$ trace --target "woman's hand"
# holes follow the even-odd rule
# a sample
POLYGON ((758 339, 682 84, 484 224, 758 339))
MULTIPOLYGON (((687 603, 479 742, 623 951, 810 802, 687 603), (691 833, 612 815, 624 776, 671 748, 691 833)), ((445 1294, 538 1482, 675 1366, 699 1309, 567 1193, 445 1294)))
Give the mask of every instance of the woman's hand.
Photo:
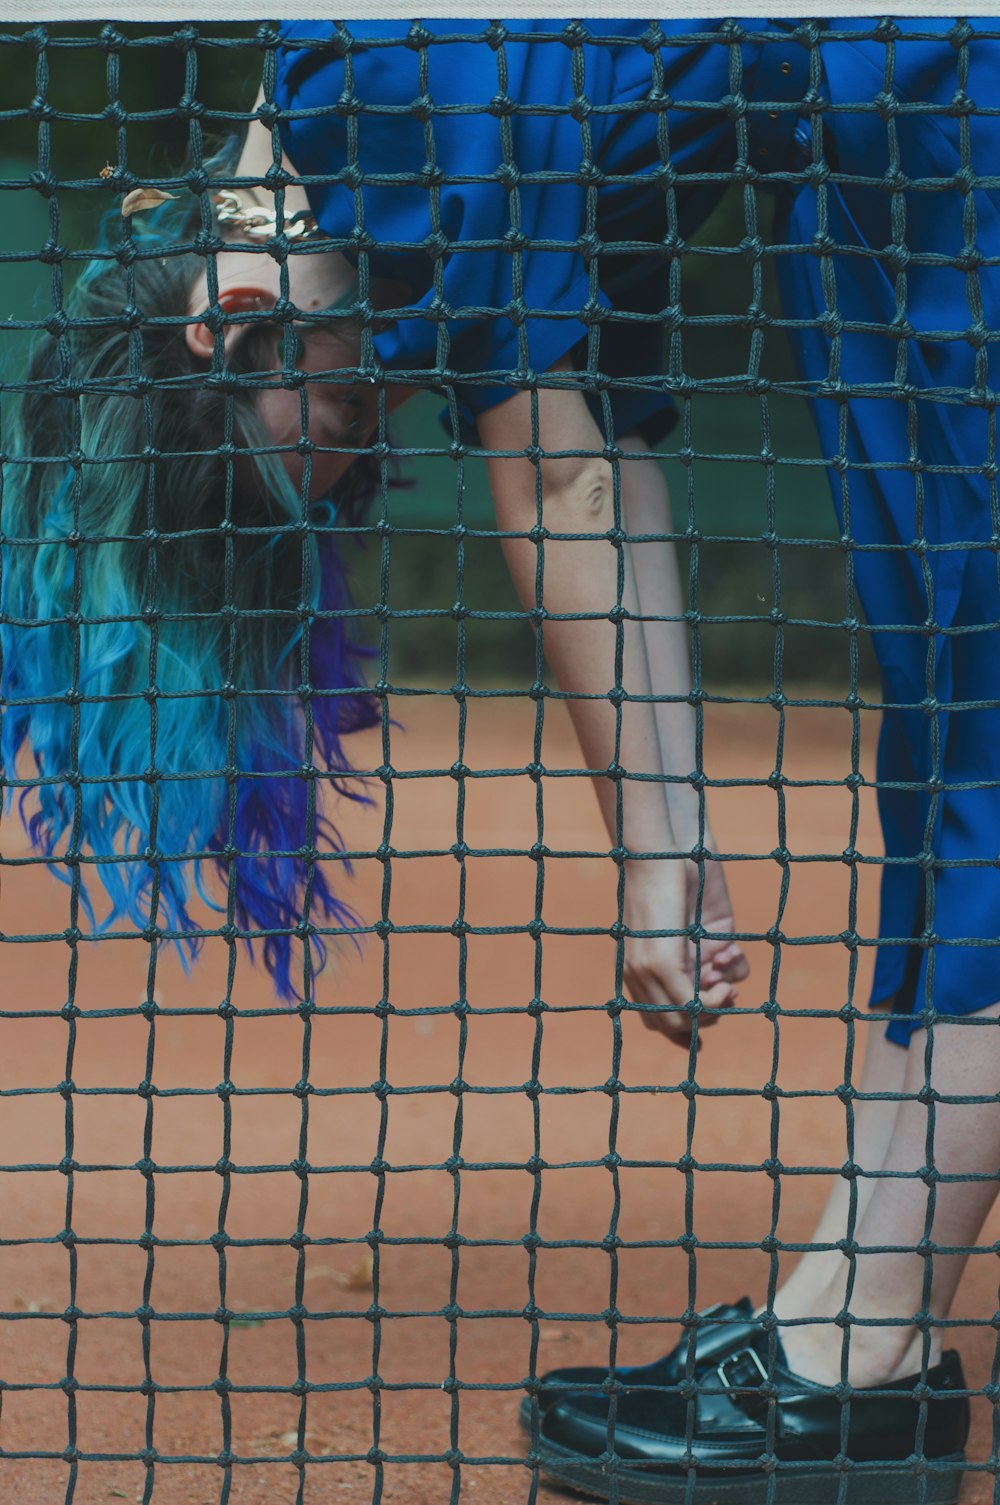
POLYGON ((726 936, 736 928, 722 864, 708 859, 704 865, 704 884, 698 906, 700 871, 695 862, 638 863, 626 872, 625 921, 631 931, 681 930, 696 923, 719 937, 702 939, 699 946, 685 936, 632 936, 625 942, 624 985, 629 997, 636 1003, 656 1006, 642 1015, 644 1023, 685 1049, 689 1047, 694 1016, 686 1009, 696 995, 704 1011, 698 1014, 698 1033, 716 1022, 718 1010, 731 1006, 739 995, 734 985, 748 975, 749 965, 740 945, 726 936))

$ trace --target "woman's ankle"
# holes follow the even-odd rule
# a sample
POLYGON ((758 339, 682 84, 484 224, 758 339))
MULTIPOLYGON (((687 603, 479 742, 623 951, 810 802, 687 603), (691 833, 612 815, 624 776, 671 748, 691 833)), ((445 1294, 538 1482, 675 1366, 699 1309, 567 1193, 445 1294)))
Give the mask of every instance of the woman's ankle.
MULTIPOLYGON (((831 1289, 835 1287, 845 1265, 844 1258, 838 1250, 818 1250, 804 1253, 791 1273, 780 1285, 770 1309, 781 1319, 791 1319, 820 1309, 821 1303, 825 1302, 831 1289)), ((846 1276, 839 1281, 841 1290, 846 1289, 846 1276)), ((757 1309, 758 1315, 767 1310, 763 1302, 757 1309)))
POLYGON ((816 1313, 817 1322, 804 1322, 800 1319, 813 1314, 800 1312, 794 1325, 782 1324, 779 1329, 788 1367, 793 1374, 822 1385, 837 1385, 845 1379, 856 1388, 870 1388, 918 1374, 925 1364, 930 1367, 940 1362, 942 1346, 940 1333, 933 1329, 927 1337, 914 1325, 851 1326, 849 1332, 835 1323, 834 1313, 816 1313), (845 1343, 848 1343, 846 1373, 844 1362, 845 1343))

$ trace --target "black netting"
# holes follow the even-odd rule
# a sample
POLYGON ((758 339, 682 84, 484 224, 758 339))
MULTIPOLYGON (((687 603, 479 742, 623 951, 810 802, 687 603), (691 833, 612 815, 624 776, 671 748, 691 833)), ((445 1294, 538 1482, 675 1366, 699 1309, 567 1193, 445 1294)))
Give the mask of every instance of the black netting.
POLYGON ((0 1461, 10 1499, 545 1500, 547 1475, 618 1501, 955 1500, 963 1445, 942 1396, 973 1399, 967 1499, 986 1500, 996 1469, 994 1328, 995 1040, 998 544, 995 365, 1000 30, 954 21, 494 22, 11 25, 0 34, 2 739, 4 1221, 0 1233, 0 1461), (838 1445, 789 1442, 778 1318, 787 1344, 825 1322, 838 1445), (594 1365, 569 1391, 604 1441, 589 1454, 553 1440, 549 1370, 594 1365), (699 1362, 697 1340, 734 1317, 702 1309, 749 1292, 760 1311, 728 1368, 699 1362), (718 1457, 706 1440, 704 1398, 722 1385, 759 1447, 718 1457), (778 1293, 799 1255, 827 1259, 823 1301, 785 1306, 778 1293), (277 216, 265 236, 219 222, 222 189, 277 216), (683 874, 677 911, 635 901, 650 873, 683 874), (636 1386, 645 1427, 673 1440, 672 1462, 636 1453, 636 1386), (904 1389, 871 1442, 868 1387, 904 1389), (679 1001, 661 980, 683 948, 692 993, 679 1001), (355 278, 342 286, 307 279, 327 252, 355 278), (680 1339, 678 1360, 638 1381, 629 1371, 680 1339), (282 150, 306 183, 320 231, 307 227, 282 150), (716 1020, 702 995, 736 982, 739 995, 716 1020), (879 1341, 905 1332, 903 1349, 878 1373, 879 1341), (940 1350, 956 1343, 966 1366, 942 1380, 940 1350), (815 1227, 822 1197, 839 1184, 839 1210, 815 1227), (241 171, 247 128, 266 143, 241 171))

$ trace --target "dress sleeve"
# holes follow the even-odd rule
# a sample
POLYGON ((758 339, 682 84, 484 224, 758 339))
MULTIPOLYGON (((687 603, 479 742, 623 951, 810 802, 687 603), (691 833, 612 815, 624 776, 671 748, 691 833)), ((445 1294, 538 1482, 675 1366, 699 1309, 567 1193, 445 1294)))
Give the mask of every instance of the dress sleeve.
POLYGON ((276 94, 285 152, 303 177, 316 219, 342 252, 355 258, 364 248, 374 274, 406 281, 413 299, 393 324, 374 338, 384 365, 461 386, 463 403, 475 415, 512 395, 527 371, 544 372, 585 337, 588 312, 609 300, 592 286, 580 243, 586 208, 580 126, 569 110, 573 96, 567 47, 523 42, 505 44, 506 89, 501 90, 497 51, 468 29, 481 23, 431 22, 425 49, 410 46, 406 22, 355 22, 350 35, 333 23, 300 21, 283 24, 276 94), (464 39, 447 33, 464 25, 464 39))

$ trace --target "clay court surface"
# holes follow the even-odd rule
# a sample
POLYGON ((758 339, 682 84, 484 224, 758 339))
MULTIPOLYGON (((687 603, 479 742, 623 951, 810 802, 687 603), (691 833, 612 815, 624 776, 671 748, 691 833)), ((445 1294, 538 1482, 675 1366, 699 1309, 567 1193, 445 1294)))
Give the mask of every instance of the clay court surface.
MULTIPOLYGON (((470 1004, 461 1101, 448 1089, 458 1070, 459 939, 449 933, 391 937, 385 1107, 378 1292, 385 1319, 373 1325, 368 1244, 381 1179, 371 1172, 384 1110, 369 1088, 380 1076, 383 945, 376 939, 322 975, 317 1001, 350 1011, 314 1020, 310 1082, 341 1092, 310 1101, 308 1235, 327 1242, 306 1252, 304 1339, 308 1380, 345 1387, 308 1398, 306 1446, 326 1460, 307 1467, 306 1501, 380 1499, 404 1505, 445 1505, 456 1498, 449 1464, 392 1460, 448 1450, 455 1402, 441 1387, 451 1369, 468 1386, 458 1397, 458 1444, 467 1458, 460 1497, 490 1505, 567 1498, 533 1485, 514 1415, 530 1363, 529 1254, 521 1242, 532 1219, 533 1104, 520 1087, 532 1075, 534 942, 526 934, 470 935, 466 987, 470 1004), (363 1459, 373 1441, 373 1342, 380 1342, 382 1469, 363 1459), (455 1219, 455 1177, 440 1165, 461 1151, 457 1258, 441 1242, 455 1219)), ((249 1095, 232 1099, 232 1162, 269 1170, 231 1176, 226 1303, 242 1316, 229 1335, 227 1373, 234 1385, 259 1388, 231 1396, 232 1450, 240 1457, 227 1498, 219 1465, 168 1460, 217 1454, 223 1444, 221 1400, 209 1387, 221 1372, 220 1261, 206 1241, 219 1226, 223 1140, 224 1021, 214 1011, 225 990, 226 947, 213 941, 190 978, 165 954, 155 984, 161 1005, 200 1011, 157 1021, 152 1069, 156 1233, 149 1360, 155 1382, 155 1502, 294 1502, 299 1471, 276 1459, 294 1449, 300 1401, 281 1390, 296 1380, 294 1232, 302 1184, 288 1166, 299 1152, 303 1020, 236 1018, 230 1079, 249 1095)), ((848 986, 848 952, 834 942, 781 948, 778 1025, 757 1014, 728 1017, 708 1035, 697 1068, 700 1085, 746 1093, 687 1101, 672 1090, 687 1074, 687 1056, 626 1016, 620 1078, 643 1092, 622 1095, 616 1149, 626 1162, 696 1158, 689 1223, 705 1242, 759 1242, 772 1224, 772 1184, 755 1167, 771 1152, 771 1133, 788 1172, 844 1161, 844 1110, 835 1098, 791 1097, 775 1108, 758 1095, 778 1050, 777 1080, 784 1091, 830 1089, 844 1079, 845 1023, 795 1012, 840 1007, 848 986)), ((82 1388, 77 1397, 77 1445, 85 1455, 138 1452, 145 1444, 142 1337, 145 1182, 139 1170, 146 1106, 133 1090, 146 1073, 150 1031, 143 1017, 97 1020, 85 1011, 133 1006, 145 996, 148 951, 141 941, 81 947, 74 1079, 74 1204, 80 1320, 73 1369, 82 1388)), ((2 1176, 0 1378, 8 1384, 57 1384, 67 1372, 69 1252, 51 1239, 66 1226, 66 1104, 54 1089, 66 1074, 67 1023, 61 1019, 3 1019, 0 1088, 36 1090, 0 1099, 2 1162, 40 1167, 2 1176)), ((613 1176, 597 1162, 609 1149, 613 1028, 603 1006, 612 991, 613 942, 606 938, 545 935, 540 1083, 577 1089, 539 1099, 542 1175, 536 1225, 542 1240, 600 1242, 613 1216, 613 1176)), ((830 854, 831 861, 793 866, 783 929, 790 938, 834 934, 847 927, 849 869, 833 859, 848 843, 851 797, 843 787, 787 791, 789 850, 830 854)), ((542 1248, 537 1252, 538 1369, 607 1358, 609 1330, 591 1318, 608 1307, 611 1257, 599 1248, 542 1248)), ((645 1362, 673 1343, 693 1273, 681 1249, 627 1247, 618 1253, 619 1361, 645 1362)), ((721 848, 758 855, 730 867, 740 925, 761 932, 774 923, 779 887, 776 793, 765 786, 717 791, 713 819, 721 848)), ((467 781, 465 841, 472 847, 527 848, 536 838, 535 787, 525 775, 467 781)), ((678 1170, 641 1164, 622 1169, 619 1232, 628 1245, 673 1240, 685 1231, 685 1178, 678 1170)), ((709 710, 704 765, 712 778, 765 777, 774 768, 777 716, 769 706, 709 710)), ((472 926, 523 927, 534 915, 536 865, 526 856, 469 859, 465 917, 472 926)), ((604 926, 614 919, 614 870, 607 860, 548 860, 542 914, 549 927, 604 926)), ((443 774, 396 781, 391 843, 399 853, 446 848, 455 840, 457 783, 443 774)), ((394 860, 389 914, 396 926, 452 924, 459 904, 459 865, 447 854, 394 860)), ((448 699, 408 699, 393 705, 392 760, 398 770, 447 770, 457 757, 457 707, 448 699)), ((783 771, 792 779, 839 779, 849 771, 850 717, 842 710, 789 710, 783 771)), ((534 707, 526 701, 471 702, 465 762, 473 769, 521 769, 531 761, 534 707)), ((68 947, 57 942, 4 947, 4 1009, 59 1009, 67 996, 68 947)), ((4 1394, 0 1445, 57 1454, 67 1443, 67 1400, 61 1390, 4 1394)), ((544 840, 554 852, 606 847, 592 795, 579 777, 543 780, 544 840)), ((56 930, 68 922, 67 890, 32 868, 7 872, 0 918, 6 935, 56 930)), ((696 1304, 766 1293, 767 1255, 708 1247, 697 1251, 696 1304)), ((0 1499, 23 1505, 56 1505, 65 1498, 68 1464, 46 1459, 0 1463, 0 1499)), ((140 1461, 81 1462, 76 1505, 142 1497, 146 1470, 140 1461)), ((804 1240, 830 1181, 820 1173, 783 1176, 778 1237, 804 1240)), ((974 1256, 954 1317, 984 1320, 996 1310, 996 1258, 974 1256)), ((547 708, 542 755, 548 769, 574 768, 579 754, 559 706, 547 708)), ((988 1382, 994 1346, 989 1328, 956 1330, 971 1385, 988 1382)), ((271 1006, 269 979, 240 953, 233 996, 241 1011, 271 1006)), ((751 1010, 768 997, 772 948, 758 942, 740 1003, 751 1010)), ((383 825, 379 809, 340 813, 348 845, 375 848, 383 825)), ((360 862, 352 896, 369 920, 380 914, 383 868, 360 862)), ((981 1464, 990 1451, 990 1405, 978 1401, 970 1457, 981 1464)), ((876 871, 862 872, 860 932, 874 931, 876 871)), ((880 851, 873 797, 863 793, 860 850, 880 851)), ((993 1498, 986 1475, 969 1475, 963 1505, 993 1498)), ((359 767, 381 761, 377 735, 353 746, 359 767)), ((12 821, 2 833, 5 857, 25 850, 12 821)), ((862 951, 858 999, 865 998, 872 951, 862 951)), ((865 730, 864 768, 871 772, 875 716, 865 730)))

